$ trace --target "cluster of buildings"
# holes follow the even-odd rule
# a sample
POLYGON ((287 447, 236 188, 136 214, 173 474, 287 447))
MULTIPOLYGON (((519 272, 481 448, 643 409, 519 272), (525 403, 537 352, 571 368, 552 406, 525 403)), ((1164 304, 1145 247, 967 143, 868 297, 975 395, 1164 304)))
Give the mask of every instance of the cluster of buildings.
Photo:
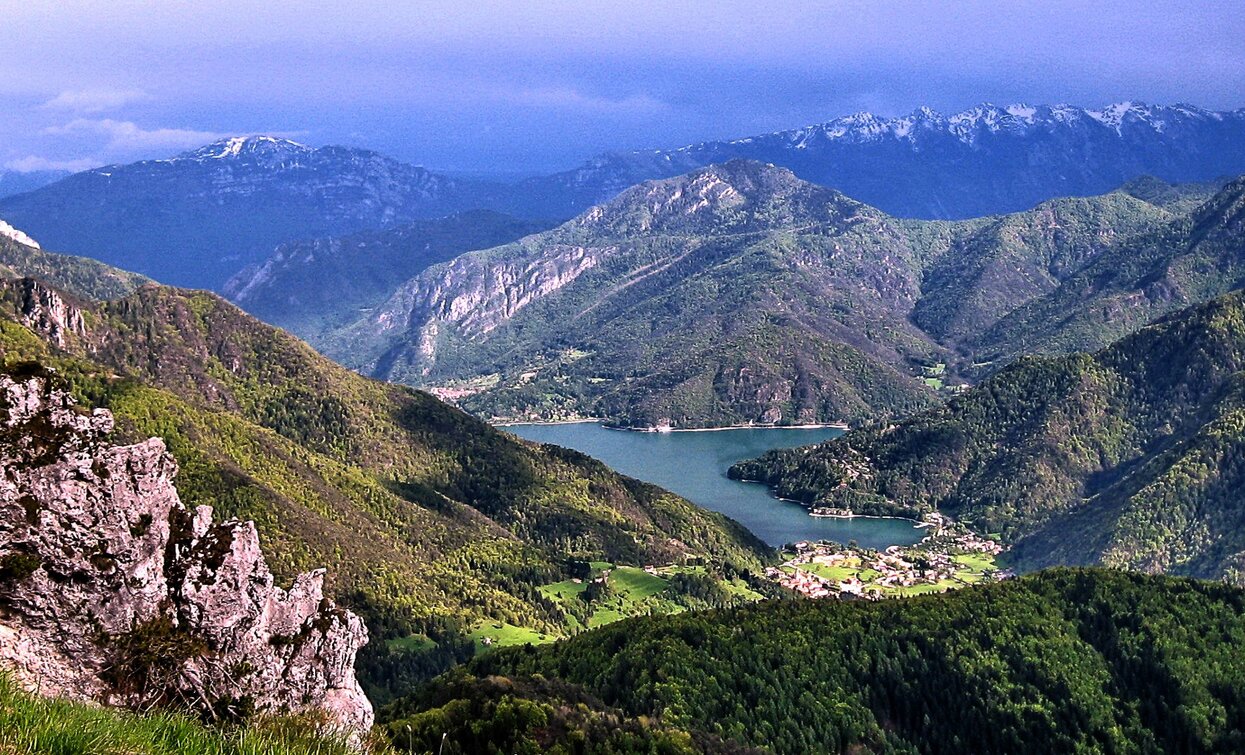
MULTIPOLYGON (((966 567, 956 562, 953 554, 980 553, 993 556, 1003 552, 1003 546, 994 540, 983 538, 937 514, 927 515, 925 525, 933 530, 921 543, 910 548, 892 546, 881 552, 860 548, 847 548, 833 544, 801 542, 794 545, 795 553, 780 567, 767 569, 766 574, 781 585, 809 598, 829 597, 879 599, 895 589, 925 584, 934 585, 962 581, 959 577, 966 567), (843 578, 829 578, 821 574, 832 569, 843 578)), ((1009 572, 997 572, 992 575, 998 579, 1010 576, 1009 572)))
POLYGON ((992 555, 999 555, 1004 549, 1003 545, 991 539, 981 537, 970 531, 962 531, 940 536, 940 545, 949 550, 957 550, 961 552, 977 552, 992 555), (942 541, 947 541, 944 546, 942 541))
POLYGON ((841 591, 839 587, 830 581, 810 572, 796 568, 791 573, 775 567, 766 568, 766 576, 774 580, 782 586, 806 597, 817 599, 838 596, 841 591))

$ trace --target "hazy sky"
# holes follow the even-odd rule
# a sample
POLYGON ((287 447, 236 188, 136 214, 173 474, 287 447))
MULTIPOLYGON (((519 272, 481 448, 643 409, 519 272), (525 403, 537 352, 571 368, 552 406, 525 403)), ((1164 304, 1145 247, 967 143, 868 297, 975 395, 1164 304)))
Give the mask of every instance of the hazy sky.
POLYGON ((0 166, 21 169, 86 166, 171 154, 227 134, 282 133, 312 144, 337 143, 371 147, 403 159, 441 169, 517 172, 562 169, 604 150, 662 146, 790 128, 864 109, 895 116, 925 105, 951 112, 984 101, 1099 105, 1126 99, 1159 103, 1184 102, 1220 109, 1245 108, 1245 3, 1240 0, 1093 2, 965 0, 958 2, 788 2, 784 0, 553 2, 525 0, 244 2, 237 0, 0 0, 0 92, 8 103, 0 114, 0 166))

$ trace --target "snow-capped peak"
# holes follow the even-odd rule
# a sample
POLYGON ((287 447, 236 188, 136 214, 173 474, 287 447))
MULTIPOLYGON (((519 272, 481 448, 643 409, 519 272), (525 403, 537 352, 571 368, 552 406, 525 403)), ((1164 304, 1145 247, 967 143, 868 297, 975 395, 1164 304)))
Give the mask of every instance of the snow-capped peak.
MULTIPOLYGON (((988 102, 945 117, 926 106, 900 117, 886 118, 867 112, 860 112, 815 125, 773 135, 784 139, 797 149, 810 148, 816 141, 874 142, 890 138, 914 143, 938 132, 972 145, 983 135, 1004 132, 1023 134, 1040 127, 1065 126, 1091 120, 1120 132, 1122 124, 1141 124, 1159 132, 1164 131, 1172 118, 1215 118, 1223 115, 1184 105, 1154 107, 1138 102, 1122 102, 1097 110, 1064 104, 1049 106, 1016 103, 1001 107, 988 102)), ((763 137, 752 137, 732 142, 736 144, 747 143, 763 137)))
POLYGON ((0 219, 0 236, 6 237, 23 245, 37 249, 41 247, 35 240, 25 233, 0 219))
POLYGON ((182 155, 182 157, 202 160, 235 158, 248 155, 299 154, 313 151, 310 147, 288 139, 264 135, 252 135, 231 137, 210 144, 182 155))

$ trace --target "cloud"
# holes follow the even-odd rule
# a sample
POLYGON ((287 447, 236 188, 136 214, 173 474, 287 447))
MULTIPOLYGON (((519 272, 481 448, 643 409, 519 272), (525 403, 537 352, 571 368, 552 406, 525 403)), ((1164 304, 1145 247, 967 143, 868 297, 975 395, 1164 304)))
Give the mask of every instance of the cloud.
POLYGON ((116 109, 132 103, 150 99, 150 95, 140 89, 80 89, 63 91, 55 97, 43 103, 42 107, 47 109, 66 110, 78 113, 93 114, 116 109))
POLYGON ((8 161, 4 165, 5 169, 21 173, 26 173, 44 170, 77 172, 99 166, 101 162, 88 158, 68 160, 55 160, 33 155, 28 156, 8 161))
POLYGON ((547 108, 557 108, 578 111, 590 111, 602 113, 640 113, 661 111, 668 107, 665 103, 646 94, 632 95, 620 98, 612 98, 585 94, 573 88, 568 87, 525 88, 514 91, 499 90, 495 94, 500 98, 519 105, 547 108))
POLYGON ((98 135, 107 139, 103 149, 107 152, 131 153, 167 149, 181 149, 199 146, 229 136, 229 134, 181 128, 164 128, 146 129, 132 122, 109 119, 92 119, 78 118, 60 126, 50 126, 41 130, 44 134, 58 136, 98 135))

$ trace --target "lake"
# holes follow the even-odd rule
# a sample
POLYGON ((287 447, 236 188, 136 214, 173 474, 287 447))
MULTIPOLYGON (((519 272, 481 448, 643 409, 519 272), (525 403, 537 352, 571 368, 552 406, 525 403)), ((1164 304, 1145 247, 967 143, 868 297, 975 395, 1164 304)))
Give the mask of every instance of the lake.
POLYGON ((783 429, 754 428, 693 432, 652 433, 612 430, 595 423, 521 424, 501 428, 526 439, 568 447, 597 458, 619 472, 664 487, 708 509, 718 511, 742 523, 764 541, 775 546, 803 540, 823 539, 844 543, 853 540, 863 546, 879 549, 892 545, 908 545, 919 541, 923 532, 907 520, 863 518, 845 519, 811 517, 801 505, 773 498, 765 485, 730 480, 725 472, 733 463, 759 455, 771 449, 813 444, 843 434, 836 428, 783 429))

